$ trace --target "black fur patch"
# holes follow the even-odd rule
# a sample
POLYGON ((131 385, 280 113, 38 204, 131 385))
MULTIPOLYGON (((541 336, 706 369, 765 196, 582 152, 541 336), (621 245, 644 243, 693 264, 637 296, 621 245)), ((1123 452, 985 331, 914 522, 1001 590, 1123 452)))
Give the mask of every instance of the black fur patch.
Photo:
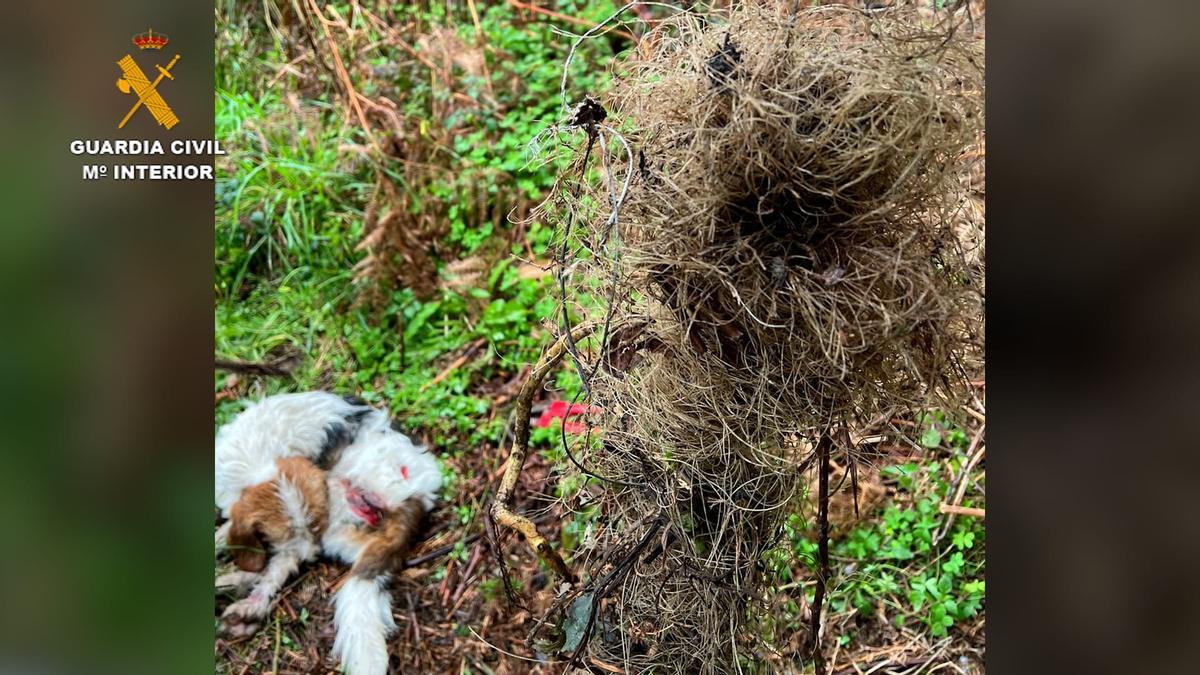
POLYGON ((340 458, 341 450, 354 441, 362 425, 363 419, 376 410, 359 397, 350 394, 341 398, 357 408, 345 416, 343 421, 330 424, 325 429, 326 435, 321 447, 320 453, 315 463, 324 470, 331 468, 340 458))
POLYGON ((355 432, 360 427, 363 420, 369 414, 375 410, 369 407, 367 407, 355 411, 346 417, 347 422, 354 426, 355 432))
POLYGON ((336 463, 342 449, 353 441, 358 427, 356 422, 352 428, 350 424, 341 422, 329 424, 325 429, 325 437, 318 456, 315 462, 320 469, 327 470, 336 463))

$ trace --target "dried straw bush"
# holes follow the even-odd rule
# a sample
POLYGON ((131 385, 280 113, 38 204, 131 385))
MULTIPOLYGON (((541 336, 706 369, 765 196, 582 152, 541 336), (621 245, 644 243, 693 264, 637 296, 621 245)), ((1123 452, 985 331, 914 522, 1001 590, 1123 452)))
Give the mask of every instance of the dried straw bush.
POLYGON ((592 358, 573 349, 592 401, 602 409, 603 444, 583 443, 573 449, 580 464, 601 480, 602 519, 591 560, 589 655, 636 672, 734 672, 739 662, 764 660, 771 646, 753 632, 764 595, 759 558, 778 541, 783 517, 798 508, 815 447, 852 456, 848 432, 956 392, 962 370, 960 360, 980 339, 982 293, 960 244, 963 154, 982 128, 982 53, 947 26, 925 26, 907 9, 871 14, 839 6, 794 11, 762 6, 736 9, 720 25, 687 14, 663 23, 648 38, 655 47, 616 64, 616 87, 602 102, 609 116, 574 120, 590 139, 556 201, 558 215, 574 229, 563 248, 564 303, 604 327, 592 358), (575 302, 580 295, 603 299, 599 305, 575 302))

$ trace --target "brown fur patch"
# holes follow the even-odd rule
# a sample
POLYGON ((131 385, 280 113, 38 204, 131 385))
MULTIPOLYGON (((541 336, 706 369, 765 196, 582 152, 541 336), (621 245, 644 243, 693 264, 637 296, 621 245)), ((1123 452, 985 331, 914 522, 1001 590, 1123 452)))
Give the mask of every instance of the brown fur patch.
POLYGON ((319 537, 328 525, 328 493, 325 478, 325 473, 310 461, 300 457, 290 457, 277 460, 280 476, 287 479, 296 486, 303 496, 310 518, 310 532, 319 537))
POLYGON ((278 474, 276 478, 245 489, 230 511, 231 527, 228 540, 235 565, 246 571, 261 571, 266 565, 266 546, 282 544, 301 533, 296 532, 280 498, 279 485, 281 480, 286 480, 295 486, 303 497, 310 524, 309 529, 314 536, 320 536, 328 522, 328 496, 323 472, 307 459, 295 457, 277 459, 278 474))
POLYGON ((351 574, 371 578, 400 570, 403 565, 406 553, 414 542, 425 515, 425 510, 420 500, 416 498, 409 498, 395 509, 385 512, 383 520, 378 528, 364 532, 365 537, 368 541, 351 570, 351 574))
POLYGON ((227 540, 231 556, 236 566, 243 571, 252 572, 260 572, 265 568, 267 557, 265 548, 266 544, 254 527, 254 524, 245 518, 231 517, 232 523, 227 540))

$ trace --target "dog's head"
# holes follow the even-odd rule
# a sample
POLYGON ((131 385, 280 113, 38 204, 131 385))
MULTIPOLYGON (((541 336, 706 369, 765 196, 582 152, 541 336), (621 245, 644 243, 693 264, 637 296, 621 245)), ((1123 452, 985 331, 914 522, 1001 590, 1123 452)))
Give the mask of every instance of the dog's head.
POLYGON ((230 528, 227 541, 231 557, 240 570, 255 572, 262 571, 266 565, 268 544, 280 541, 286 527, 281 521, 283 514, 278 493, 273 483, 267 482, 246 489, 230 511, 230 528))
POLYGON ((255 523, 234 519, 230 528, 228 538, 228 545, 231 557, 237 567, 243 571, 258 572, 265 568, 267 559, 266 544, 261 532, 255 523))
POLYGON ((266 567, 269 545, 279 545, 301 536, 320 536, 328 521, 328 499, 324 473, 310 461, 299 457, 277 459, 278 478, 245 489, 230 511, 230 528, 227 540, 232 558, 239 568, 246 571, 260 571, 266 567))

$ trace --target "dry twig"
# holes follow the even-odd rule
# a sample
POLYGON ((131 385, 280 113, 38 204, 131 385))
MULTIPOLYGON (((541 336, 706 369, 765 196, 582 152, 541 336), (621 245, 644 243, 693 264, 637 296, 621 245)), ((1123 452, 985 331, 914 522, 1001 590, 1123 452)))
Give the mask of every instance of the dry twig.
POLYGON ((568 339, 581 340, 592 332, 595 326, 589 323, 576 327, 572 333, 561 335, 545 352, 530 372, 515 401, 514 445, 505 463, 504 473, 492 503, 491 513, 496 523, 519 533, 547 567, 563 580, 574 584, 575 577, 557 552, 553 549, 532 520, 513 511, 512 504, 515 489, 529 451, 530 422, 532 399, 545 378, 559 363, 567 351, 568 339))

